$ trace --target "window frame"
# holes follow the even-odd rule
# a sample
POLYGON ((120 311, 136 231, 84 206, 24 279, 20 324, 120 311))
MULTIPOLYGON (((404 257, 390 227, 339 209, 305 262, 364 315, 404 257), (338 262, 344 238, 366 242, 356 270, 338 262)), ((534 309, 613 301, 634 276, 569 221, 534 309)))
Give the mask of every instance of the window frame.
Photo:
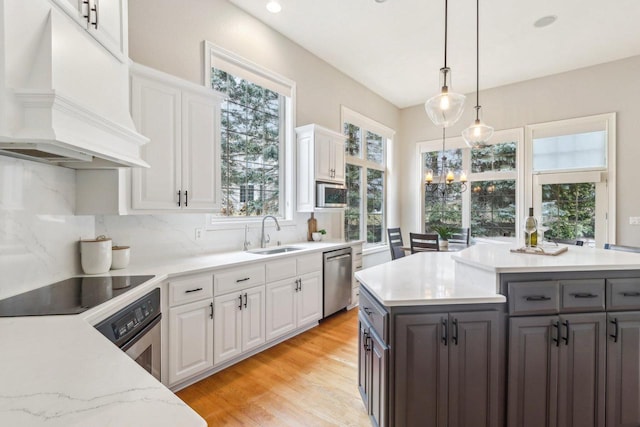
MULTIPOLYGON (((462 170, 467 171, 467 190, 462 193, 462 227, 470 227, 471 219, 471 186, 474 181, 501 180, 514 179, 516 183, 516 208, 515 229, 516 237, 520 239, 520 223, 524 210, 520 208, 523 203, 524 185, 524 176, 523 165, 525 160, 524 153, 524 135, 523 128, 510 129, 495 131, 488 145, 497 145, 503 143, 516 142, 516 165, 514 171, 506 171, 473 173, 471 167, 471 149, 466 144, 461 136, 449 137, 445 139, 445 150, 462 149, 462 170)), ((417 222, 414 226, 416 230, 424 231, 425 217, 424 201, 425 195, 423 162, 422 155, 427 152, 442 152, 442 138, 434 140, 421 141, 416 144, 416 170, 418 171, 420 192, 417 197, 417 202, 418 209, 417 222)))
MULTIPOLYGON (((616 112, 608 113, 529 125, 525 126, 525 146, 527 158, 525 176, 527 181, 526 188, 525 200, 530 200, 537 216, 542 212, 540 192, 542 184, 559 183, 594 182, 596 186, 596 218, 601 218, 600 222, 596 219, 596 245, 601 248, 604 243, 616 244, 616 112), (595 128, 604 128, 607 134, 606 141, 606 162, 605 167, 598 167, 533 171, 533 144, 535 131, 543 131, 545 135, 551 133, 563 135, 568 134, 574 134, 591 131, 595 128), (602 200, 605 196, 606 202, 602 200)), ((520 216, 524 218, 524 211, 520 216)))
MULTIPOLYGON (((345 163, 360 167, 361 196, 360 211, 360 240, 364 240, 363 249, 370 251, 379 248, 387 248, 387 238, 386 234, 388 209, 388 194, 390 154, 395 131, 370 118, 363 115, 342 105, 341 110, 341 132, 344 133, 344 125, 348 123, 359 127, 362 133, 361 140, 360 157, 348 155, 345 147, 345 163), (382 224, 381 243, 367 243, 367 234, 367 173, 367 169, 382 171, 384 177, 383 182, 382 224), (367 159, 367 146, 366 135, 367 131, 383 137, 383 155, 382 164, 367 159)), ((344 226, 345 216, 344 209, 341 214, 341 237, 345 239, 345 230, 344 226)))
MULTIPOLYGON (((289 79, 254 62, 205 40, 203 44, 204 63, 203 78, 204 86, 211 89, 212 66, 221 69, 231 74, 267 88, 284 96, 284 113, 282 119, 283 123, 280 144, 280 173, 279 177, 280 193, 278 221, 284 226, 295 225, 294 217, 295 195, 295 152, 295 143, 296 83, 289 79)), ((207 214, 207 229, 241 229, 246 225, 252 225, 259 226, 262 220, 262 216, 244 216, 226 217, 213 214, 207 214)))

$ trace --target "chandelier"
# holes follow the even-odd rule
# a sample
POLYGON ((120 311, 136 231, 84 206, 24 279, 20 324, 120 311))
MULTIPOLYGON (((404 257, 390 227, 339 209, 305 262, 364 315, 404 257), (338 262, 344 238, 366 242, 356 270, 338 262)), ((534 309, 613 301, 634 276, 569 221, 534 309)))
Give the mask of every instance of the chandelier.
POLYGON ((440 80, 441 92, 427 100, 425 104, 425 110, 429 117, 436 126, 448 127, 456 123, 460 118, 464 109, 465 96, 461 94, 456 93, 451 90, 451 70, 447 65, 447 38, 448 30, 447 26, 448 10, 448 0, 445 0, 445 17, 444 50, 444 65, 440 70, 440 80))
POLYGON ((434 173, 433 169, 428 169, 425 174, 425 186, 426 190, 432 193, 440 193, 444 200, 451 184, 457 182, 460 184, 460 192, 466 191, 468 179, 465 171, 461 171, 458 175, 458 180, 456 181, 456 175, 454 171, 447 168, 447 160, 445 147, 446 133, 446 128, 443 127, 442 148, 442 153, 441 162, 442 166, 438 176, 438 179, 434 181, 434 173))

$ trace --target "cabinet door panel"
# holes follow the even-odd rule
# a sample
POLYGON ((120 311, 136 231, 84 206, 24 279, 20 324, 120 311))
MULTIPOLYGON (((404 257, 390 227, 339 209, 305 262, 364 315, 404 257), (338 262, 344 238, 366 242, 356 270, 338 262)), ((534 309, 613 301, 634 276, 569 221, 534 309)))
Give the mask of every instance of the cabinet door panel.
POLYGON ((386 410, 387 406, 386 399, 387 358, 388 348, 375 333, 371 333, 370 346, 371 357, 370 380, 370 414, 374 425, 381 427, 386 425, 386 410))
POLYGON ((510 318, 510 325, 508 379, 508 426, 513 427, 519 426, 529 427, 556 426, 557 408, 557 390, 558 348, 553 340, 557 335, 557 329, 553 326, 560 319, 556 316, 510 318))
POLYGON ((210 316, 212 299, 204 300, 169 309, 169 383, 174 384, 213 367, 213 322, 210 316))
POLYGON ((183 191, 188 191, 185 209, 192 210, 214 210, 220 208, 220 176, 219 141, 216 124, 220 119, 217 98, 184 92, 182 96, 182 152, 183 162, 182 185, 183 191))
POLYGON ((503 359, 500 355, 500 331, 499 312, 476 312, 474 313, 451 313, 450 318, 450 329, 452 336, 452 341, 449 350, 449 426, 499 426, 503 424, 501 413, 499 382, 501 378, 500 371, 503 359))
POLYGON ((635 312, 631 313, 609 313, 609 335, 617 335, 617 341, 610 336, 607 343, 607 389, 606 393, 607 405, 606 410, 608 427, 627 427, 640 426, 640 313, 635 312), (612 322, 617 321, 617 329, 612 322))
POLYGON ((181 189, 180 185, 181 173, 181 152, 180 145, 181 125, 180 112, 181 95, 178 89, 142 77, 132 76, 131 103, 132 117, 138 131, 149 138, 150 142, 141 148, 142 159, 149 163, 150 168, 132 168, 132 208, 137 209, 167 209, 174 210, 179 209, 177 192, 181 189))
POLYGON ((300 288, 297 297, 297 327, 320 320, 322 316, 322 288, 321 273, 317 272, 300 276, 301 281, 300 288))
POLYGON ((395 372, 394 391, 390 393, 394 410, 394 425, 401 426, 447 426, 448 388, 448 347, 441 342, 443 334, 443 322, 448 318, 448 314, 408 314, 396 316, 395 335, 396 349, 394 367, 395 372))
POLYGON ((367 322, 364 318, 361 312, 359 314, 359 331, 358 354, 359 363, 358 364, 359 369, 358 372, 358 387, 367 413, 369 413, 370 404, 369 397, 369 385, 370 381, 369 377, 370 367, 370 360, 368 352, 369 340, 369 329, 367 322))
POLYGON ((325 181, 334 181, 332 171, 333 167, 332 150, 333 148, 331 139, 328 135, 318 132, 317 131, 314 137, 315 153, 315 175, 316 180, 325 181))
POLYGON ((344 139, 339 139, 335 140, 332 140, 332 157, 333 163, 332 168, 334 169, 333 180, 336 181, 340 181, 344 183, 346 177, 345 162, 345 144, 344 139))
POLYGON ((594 314, 568 315, 560 317, 562 337, 569 340, 563 339, 561 343, 559 355, 558 406, 558 425, 565 427, 581 427, 598 426, 603 427, 605 423, 605 374, 606 330, 606 314, 594 314))
POLYGON ((268 341, 279 337, 295 329, 296 327, 296 295, 294 278, 267 284, 266 287, 266 339, 268 341))
POLYGON ((247 351, 260 345, 265 342, 265 286, 259 286, 245 291, 243 296, 242 321, 242 351, 247 351))
POLYGON ((234 293, 214 298, 214 363, 217 364, 232 358, 241 353, 242 349, 241 336, 242 332, 241 328, 242 314, 239 308, 241 293, 234 293))

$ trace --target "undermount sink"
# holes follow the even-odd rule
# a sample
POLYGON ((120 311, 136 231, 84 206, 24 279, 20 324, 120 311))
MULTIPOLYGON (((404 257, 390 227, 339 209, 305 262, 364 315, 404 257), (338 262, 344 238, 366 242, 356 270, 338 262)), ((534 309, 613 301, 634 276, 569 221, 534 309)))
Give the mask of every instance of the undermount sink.
POLYGON ((259 249, 250 251, 250 253, 252 253, 260 255, 270 255, 291 252, 300 250, 303 248, 294 247, 290 247, 284 246, 286 247, 279 247, 268 249, 259 249))

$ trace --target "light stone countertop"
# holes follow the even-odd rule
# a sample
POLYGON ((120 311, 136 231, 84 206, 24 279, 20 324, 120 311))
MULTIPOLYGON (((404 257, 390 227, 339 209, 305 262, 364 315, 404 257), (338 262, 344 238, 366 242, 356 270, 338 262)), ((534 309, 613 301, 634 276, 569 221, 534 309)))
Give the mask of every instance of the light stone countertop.
POLYGON ((454 274, 455 266, 451 252, 426 252, 412 255, 356 272, 356 277, 384 306, 404 306, 489 303, 506 303, 506 298, 502 295, 496 293, 495 282, 478 285, 473 285, 456 283, 454 274))
POLYGON ((0 341, 2 345, 0 356, 0 424, 4 426, 58 426, 62 427, 81 426, 206 426, 205 421, 183 402, 87 323, 74 316, 49 316, 45 317, 0 318, 0 341))
POLYGON ((457 304, 500 303, 507 301, 499 292, 499 273, 509 273, 620 270, 640 270, 640 254, 618 251, 575 246, 569 246, 566 252, 553 256, 517 253, 509 252, 513 248, 518 248, 515 244, 481 242, 459 252, 430 252, 411 255, 357 272, 355 277, 385 306, 438 305, 457 304))
POLYGON ((634 253, 568 245, 568 251, 555 256, 541 255, 509 252, 510 250, 519 247, 513 244, 477 244, 455 254, 451 257, 457 262, 490 272, 501 273, 514 273, 544 271, 548 272, 571 271, 624 270, 640 269, 640 254, 634 253))
POLYGON ((98 275, 154 275, 154 279, 79 315, 0 318, 0 426, 174 426, 187 427, 206 426, 206 422, 167 388, 155 379, 91 326, 154 289, 169 277, 202 272, 254 262, 264 262, 279 258, 332 250, 362 242, 330 242, 295 243, 284 245, 303 248, 298 251, 273 255, 259 255, 249 252, 235 252, 206 255, 181 259, 161 260, 145 265, 132 265, 126 269, 98 275))

